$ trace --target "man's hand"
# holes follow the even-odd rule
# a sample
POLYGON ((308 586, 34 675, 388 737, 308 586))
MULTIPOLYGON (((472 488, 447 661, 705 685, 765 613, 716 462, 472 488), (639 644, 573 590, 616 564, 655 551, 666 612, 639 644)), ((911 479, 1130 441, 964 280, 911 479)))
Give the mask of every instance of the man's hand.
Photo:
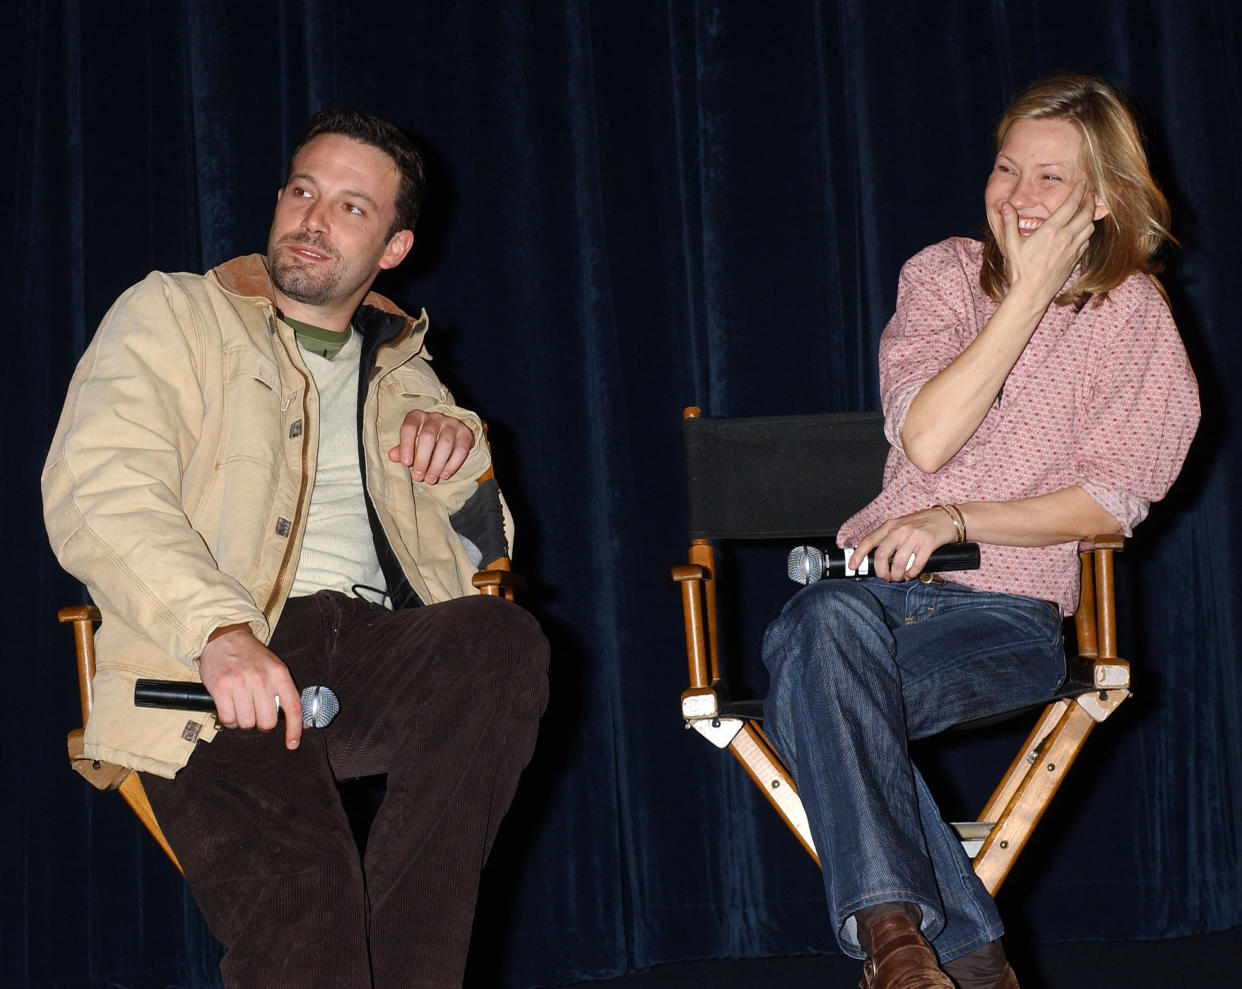
POLYGON ((235 629, 210 641, 201 655, 199 665, 201 679, 215 703, 218 719, 225 728, 255 728, 270 730, 277 725, 276 697, 285 713, 285 745, 290 750, 298 748, 303 728, 299 693, 284 663, 253 636, 249 629, 235 629))
POLYGON ((440 413, 412 410, 406 415, 400 430, 400 442, 388 452, 389 459, 403 464, 409 468, 413 481, 433 484, 452 477, 464 462, 474 443, 474 435, 470 428, 459 420, 440 413))
POLYGON ((909 515, 889 520, 858 541, 854 560, 862 560, 873 548, 876 552, 872 573, 883 580, 900 582, 920 574, 932 551, 957 539, 957 530, 946 511, 935 506, 909 515))

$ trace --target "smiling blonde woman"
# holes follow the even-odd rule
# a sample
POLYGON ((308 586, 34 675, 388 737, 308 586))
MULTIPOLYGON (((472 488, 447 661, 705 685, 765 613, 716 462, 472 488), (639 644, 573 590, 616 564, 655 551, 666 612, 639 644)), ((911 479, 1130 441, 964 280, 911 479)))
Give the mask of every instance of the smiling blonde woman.
POLYGON ((829 907, 843 951, 866 960, 863 985, 874 989, 944 987, 1015 989, 1019 984, 1002 948, 1000 916, 907 754, 907 743, 963 722, 1046 700, 1066 674, 1061 620, 1078 606, 1078 540, 1133 529, 1176 478, 1199 420, 1196 382, 1155 273, 1168 228, 1168 205, 1150 177, 1137 128, 1119 93, 1098 79, 1062 75, 1037 83, 1018 98, 998 126, 996 155, 984 192, 986 241, 952 238, 921 251, 902 269, 896 311, 880 340, 880 385, 890 449, 882 494, 839 528, 839 543, 876 556, 873 576, 857 581, 823 581, 799 591, 768 630, 763 654, 771 675, 764 729, 794 773, 820 855, 829 907), (981 544, 979 570, 917 579, 933 548, 969 539, 981 544))

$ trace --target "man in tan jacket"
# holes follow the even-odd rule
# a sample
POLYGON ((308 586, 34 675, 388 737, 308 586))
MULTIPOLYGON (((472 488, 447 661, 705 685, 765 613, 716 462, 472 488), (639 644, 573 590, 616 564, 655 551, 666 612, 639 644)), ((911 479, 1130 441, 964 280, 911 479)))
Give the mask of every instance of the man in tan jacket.
POLYGON ((510 603, 474 594, 469 576, 482 564, 508 554, 512 523, 489 474, 490 458, 478 416, 458 407, 427 363, 425 313, 414 319, 369 289, 378 272, 398 265, 410 250, 423 187, 422 159, 396 127, 361 113, 335 109, 318 113, 292 156, 264 255, 235 259, 203 275, 154 273, 123 295, 105 318, 74 376, 43 475, 46 524, 59 561, 87 584, 104 617, 97 639, 96 704, 86 731, 86 755, 140 770, 155 813, 226 956, 221 966, 227 985, 448 986, 461 983, 481 867, 531 751, 546 695, 547 644, 531 617, 510 603), (140 676, 202 681, 215 703, 215 718, 133 706, 133 686, 140 676), (387 791, 360 858, 335 782, 386 773, 387 791), (329 728, 302 732, 299 686, 330 685, 342 710, 329 728))

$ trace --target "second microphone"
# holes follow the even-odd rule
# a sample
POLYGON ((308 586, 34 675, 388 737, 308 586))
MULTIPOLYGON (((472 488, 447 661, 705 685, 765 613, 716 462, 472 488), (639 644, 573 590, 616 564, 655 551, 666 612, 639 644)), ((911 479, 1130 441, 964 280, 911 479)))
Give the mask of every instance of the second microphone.
MULTIPOLYGON (((823 549, 802 544, 790 550, 787 560, 787 573, 790 580, 802 584, 808 584, 827 578, 861 577, 871 573, 874 562, 874 551, 854 567, 852 558, 855 552, 852 547, 840 548, 832 547, 823 549)), ((978 543, 949 543, 933 550, 924 568, 927 573, 979 569, 980 559, 978 543)))

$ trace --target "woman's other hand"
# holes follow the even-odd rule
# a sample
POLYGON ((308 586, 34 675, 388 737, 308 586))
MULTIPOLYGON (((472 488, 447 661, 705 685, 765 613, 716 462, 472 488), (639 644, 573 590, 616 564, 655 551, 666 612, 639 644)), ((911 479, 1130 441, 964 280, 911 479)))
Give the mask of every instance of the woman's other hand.
POLYGON ((932 551, 941 546, 958 541, 958 530, 948 512, 937 505, 914 513, 887 521, 861 539, 856 546, 854 560, 860 560, 874 549, 875 557, 871 572, 881 579, 898 582, 915 577, 922 572, 932 551))

